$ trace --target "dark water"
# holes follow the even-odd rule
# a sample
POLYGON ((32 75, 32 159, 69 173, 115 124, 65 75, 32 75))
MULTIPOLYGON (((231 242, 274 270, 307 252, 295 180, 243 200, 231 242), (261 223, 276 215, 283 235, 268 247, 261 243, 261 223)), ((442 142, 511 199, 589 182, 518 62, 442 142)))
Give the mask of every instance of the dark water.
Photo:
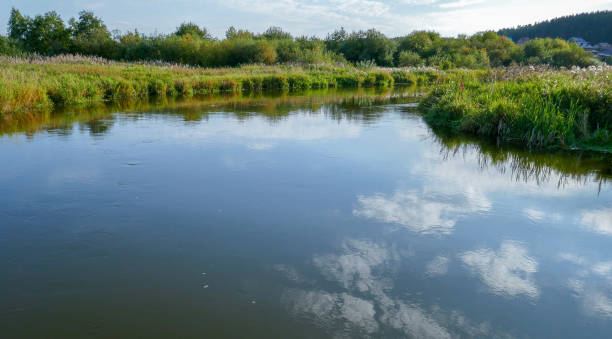
POLYGON ((337 337, 487 337, 610 338, 612 330, 612 159, 603 156, 535 154, 466 140, 447 138, 432 132, 414 112, 413 97, 397 98, 398 93, 334 92, 295 96, 214 98, 200 101, 83 109, 79 112, 33 116, 0 124, 0 334, 4 338, 88 338, 247 337, 252 338, 337 337))

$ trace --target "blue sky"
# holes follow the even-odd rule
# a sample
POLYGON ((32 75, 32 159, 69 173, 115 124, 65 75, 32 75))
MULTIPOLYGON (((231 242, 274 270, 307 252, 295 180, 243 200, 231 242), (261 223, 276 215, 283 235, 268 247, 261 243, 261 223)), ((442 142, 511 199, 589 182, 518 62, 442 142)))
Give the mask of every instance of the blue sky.
POLYGON ((394 1, 380 0, 91 0, 3 0, 0 6, 0 26, 6 27, 10 8, 16 6, 23 14, 34 15, 55 9, 65 20, 78 14, 81 9, 89 9, 102 18, 110 29, 117 29, 123 32, 137 28, 140 32, 150 32, 171 33, 179 23, 186 21, 192 21, 209 29, 213 35, 221 37, 229 26, 260 32, 271 26, 279 26, 291 33, 324 36, 329 32, 342 26, 349 30, 375 28, 390 36, 406 34, 414 30, 435 30, 447 36, 463 33, 470 34, 480 31, 536 22, 554 17, 594 10, 612 9, 612 0, 400 0, 394 1))

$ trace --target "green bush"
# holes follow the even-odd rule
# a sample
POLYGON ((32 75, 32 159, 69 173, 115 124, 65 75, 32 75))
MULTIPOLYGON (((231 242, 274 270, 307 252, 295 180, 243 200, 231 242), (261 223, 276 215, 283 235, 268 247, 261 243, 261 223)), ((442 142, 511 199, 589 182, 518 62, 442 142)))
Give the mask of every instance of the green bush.
POLYGON ((402 51, 399 53, 398 62, 398 66, 403 67, 416 67, 424 65, 424 61, 416 52, 408 51, 402 51))

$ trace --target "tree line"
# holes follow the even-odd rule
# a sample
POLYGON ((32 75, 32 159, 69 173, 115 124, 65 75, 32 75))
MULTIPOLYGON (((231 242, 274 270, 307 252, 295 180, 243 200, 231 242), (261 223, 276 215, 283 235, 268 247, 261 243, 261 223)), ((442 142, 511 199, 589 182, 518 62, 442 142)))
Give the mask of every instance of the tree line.
POLYGON ((332 63, 350 63, 393 67, 430 66, 443 69, 460 68, 480 69, 518 64, 548 64, 559 67, 588 66, 596 62, 591 55, 572 43, 559 39, 544 38, 531 40, 523 46, 518 46, 505 36, 492 32, 483 32, 471 36, 443 37, 434 32, 417 31, 405 36, 390 38, 375 29, 351 32, 340 29, 329 34, 324 38, 301 36, 295 37, 277 27, 271 27, 261 34, 229 27, 222 39, 214 38, 205 28, 190 22, 181 24, 174 33, 149 35, 135 31, 124 33, 110 32, 102 20, 89 11, 80 11, 78 18, 71 18, 66 24, 55 11, 32 17, 22 15, 18 10, 12 8, 8 24, 8 37, 0 36, 0 55, 21 55, 32 53, 48 56, 67 53, 97 56, 113 60, 136 61, 154 60, 208 67, 232 66, 255 63, 304 63, 309 64, 332 63))
POLYGON ((607 42, 612 43, 612 11, 597 11, 597 12, 577 14, 553 19, 538 23, 499 30, 498 34, 509 36, 518 39, 525 37, 533 38, 538 37, 558 37, 566 40, 572 37, 580 37, 592 43, 607 42))

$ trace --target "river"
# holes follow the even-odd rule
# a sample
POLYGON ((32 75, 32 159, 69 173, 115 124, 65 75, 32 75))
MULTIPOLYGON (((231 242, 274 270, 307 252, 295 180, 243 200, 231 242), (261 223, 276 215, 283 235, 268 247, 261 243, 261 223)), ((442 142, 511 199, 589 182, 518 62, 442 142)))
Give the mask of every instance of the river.
POLYGON ((0 124, 0 326, 3 338, 201 337, 298 338, 329 337, 506 337, 607 338, 612 331, 612 157, 599 155, 538 153, 432 132, 415 111, 416 93, 360 91, 242 96, 79 109, 33 116, 0 124))

